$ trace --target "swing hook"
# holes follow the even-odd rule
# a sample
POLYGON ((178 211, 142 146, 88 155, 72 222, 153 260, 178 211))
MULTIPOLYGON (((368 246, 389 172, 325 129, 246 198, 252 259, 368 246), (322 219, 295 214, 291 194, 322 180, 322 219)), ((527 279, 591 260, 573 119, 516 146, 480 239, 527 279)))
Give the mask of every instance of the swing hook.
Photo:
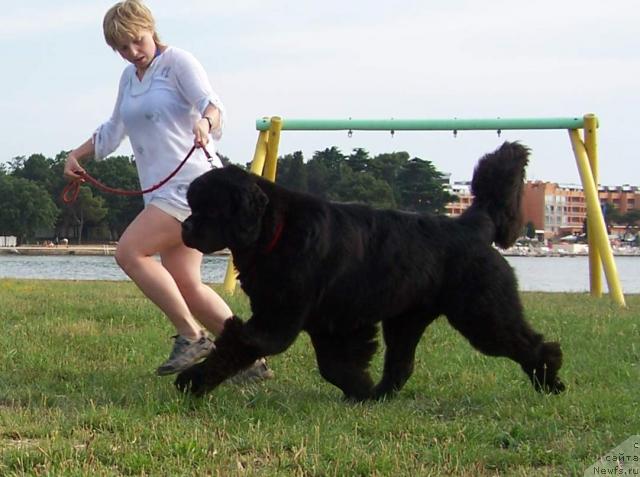
POLYGON ((453 134, 454 138, 457 138, 458 132, 455 128, 453 131, 453 134))
POLYGON ((353 131, 350 129, 349 129, 347 134, 349 139, 350 138, 353 136, 353 131))
POLYGON ((395 130, 391 129, 390 132, 392 138, 393 138, 395 134, 395 130))
POLYGON ((497 131, 497 135, 500 139, 501 135, 501 131, 502 133, 501 129, 498 129, 497 131))

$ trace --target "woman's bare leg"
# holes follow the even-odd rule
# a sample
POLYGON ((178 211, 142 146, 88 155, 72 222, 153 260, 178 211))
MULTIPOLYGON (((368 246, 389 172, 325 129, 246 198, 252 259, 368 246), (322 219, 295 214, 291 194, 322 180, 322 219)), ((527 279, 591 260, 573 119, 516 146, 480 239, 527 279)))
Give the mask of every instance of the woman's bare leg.
POLYGON ((181 243, 161 252, 162 263, 173 277, 193 316, 216 336, 220 334, 224 326, 225 320, 231 317, 233 313, 229 307, 219 295, 209 286, 201 282, 201 274, 202 253, 195 249, 190 248, 181 243))
POLYGON ((174 218, 152 205, 148 205, 127 228, 123 234, 118 244, 115 257, 118 264, 148 298, 162 310, 173 324, 180 335, 193 340, 201 335, 200 326, 193 317, 187 304, 171 274, 154 256, 182 244, 180 223, 174 218))

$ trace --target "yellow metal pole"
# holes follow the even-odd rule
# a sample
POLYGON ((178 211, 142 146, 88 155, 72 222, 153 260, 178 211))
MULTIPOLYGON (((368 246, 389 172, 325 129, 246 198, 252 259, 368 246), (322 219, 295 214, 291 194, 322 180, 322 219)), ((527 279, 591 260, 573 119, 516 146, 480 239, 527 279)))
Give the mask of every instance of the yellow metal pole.
POLYGON ((282 119, 279 117, 272 117, 270 123, 268 144, 264 172, 263 176, 273 182, 275 181, 277 165, 277 157, 280 137, 280 133, 282 129, 282 119))
POLYGON ((268 131, 260 131, 254 154, 250 168, 251 172, 258 175, 262 175, 264 170, 265 160, 267 152, 268 146, 268 131))
MULTIPOLYGON (((584 116, 584 142, 596 190, 599 183, 599 170, 597 148, 597 118, 592 114, 588 114, 584 116)), ((590 290, 592 295, 598 297, 602 296, 602 269, 601 258, 594 239, 594 229, 591 221, 587 220, 587 230, 589 249, 590 290)))
POLYGON ((586 148, 580 137, 579 131, 574 129, 569 131, 570 138, 584 190, 587 205, 588 223, 593 224, 593 228, 594 242, 601 257, 605 272, 610 293, 614 301, 621 306, 626 306, 624 297, 620 285, 616 267, 608 237, 605 224, 598 197, 598 193, 590 167, 586 148))
POLYGON ((226 270, 225 276, 223 284, 223 288, 228 294, 233 294, 235 290, 237 278, 237 272, 234 267, 231 255, 230 255, 226 270))
MULTIPOLYGON (((259 134, 253 158, 250 167, 250 171, 255 174, 262 175, 264 167, 267 150, 268 135, 268 131, 261 131, 259 134)), ((231 258, 228 262, 223 284, 223 288, 226 292, 231 294, 235 291, 237 279, 237 271, 236 271, 231 258)))

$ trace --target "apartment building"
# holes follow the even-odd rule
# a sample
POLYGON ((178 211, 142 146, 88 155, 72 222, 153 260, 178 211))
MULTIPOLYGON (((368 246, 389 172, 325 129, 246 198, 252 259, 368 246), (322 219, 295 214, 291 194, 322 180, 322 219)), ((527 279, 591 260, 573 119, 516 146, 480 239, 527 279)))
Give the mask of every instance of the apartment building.
POLYGON ((458 200, 450 203, 445 206, 446 214, 452 217, 456 217, 462 214, 462 212, 470 206, 473 199, 471 192, 471 181, 458 181, 446 185, 447 190, 458 197, 458 200))
MULTIPOLYGON (((547 239, 582 233, 587 213, 584 192, 581 185, 556 183, 539 181, 530 181, 525 184, 522 205, 524 223, 532 222, 536 230, 544 231, 544 238, 547 239)), ((601 204, 611 203, 623 214, 630 210, 640 208, 640 187, 625 185, 613 187, 608 186, 599 188, 598 195, 601 204)), ((448 204, 446 208, 448 216, 458 216, 472 203, 472 197, 468 182, 458 182, 450 185, 450 191, 458 196, 458 201, 448 204)))

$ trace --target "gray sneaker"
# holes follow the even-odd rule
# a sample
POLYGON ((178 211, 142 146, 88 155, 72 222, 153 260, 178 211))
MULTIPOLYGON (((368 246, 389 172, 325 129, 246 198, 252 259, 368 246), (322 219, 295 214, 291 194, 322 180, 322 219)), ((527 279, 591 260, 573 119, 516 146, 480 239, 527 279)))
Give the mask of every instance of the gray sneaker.
POLYGON ((259 381, 273 378, 274 374, 267 364, 265 358, 261 358, 248 368, 229 378, 229 382, 235 384, 239 384, 259 381))
POLYGON ((208 355, 214 347, 213 341, 203 332, 202 336, 198 339, 192 340, 180 335, 174 336, 175 342, 169 357, 156 371, 157 375, 162 376, 173 374, 183 371, 196 364, 208 355))

